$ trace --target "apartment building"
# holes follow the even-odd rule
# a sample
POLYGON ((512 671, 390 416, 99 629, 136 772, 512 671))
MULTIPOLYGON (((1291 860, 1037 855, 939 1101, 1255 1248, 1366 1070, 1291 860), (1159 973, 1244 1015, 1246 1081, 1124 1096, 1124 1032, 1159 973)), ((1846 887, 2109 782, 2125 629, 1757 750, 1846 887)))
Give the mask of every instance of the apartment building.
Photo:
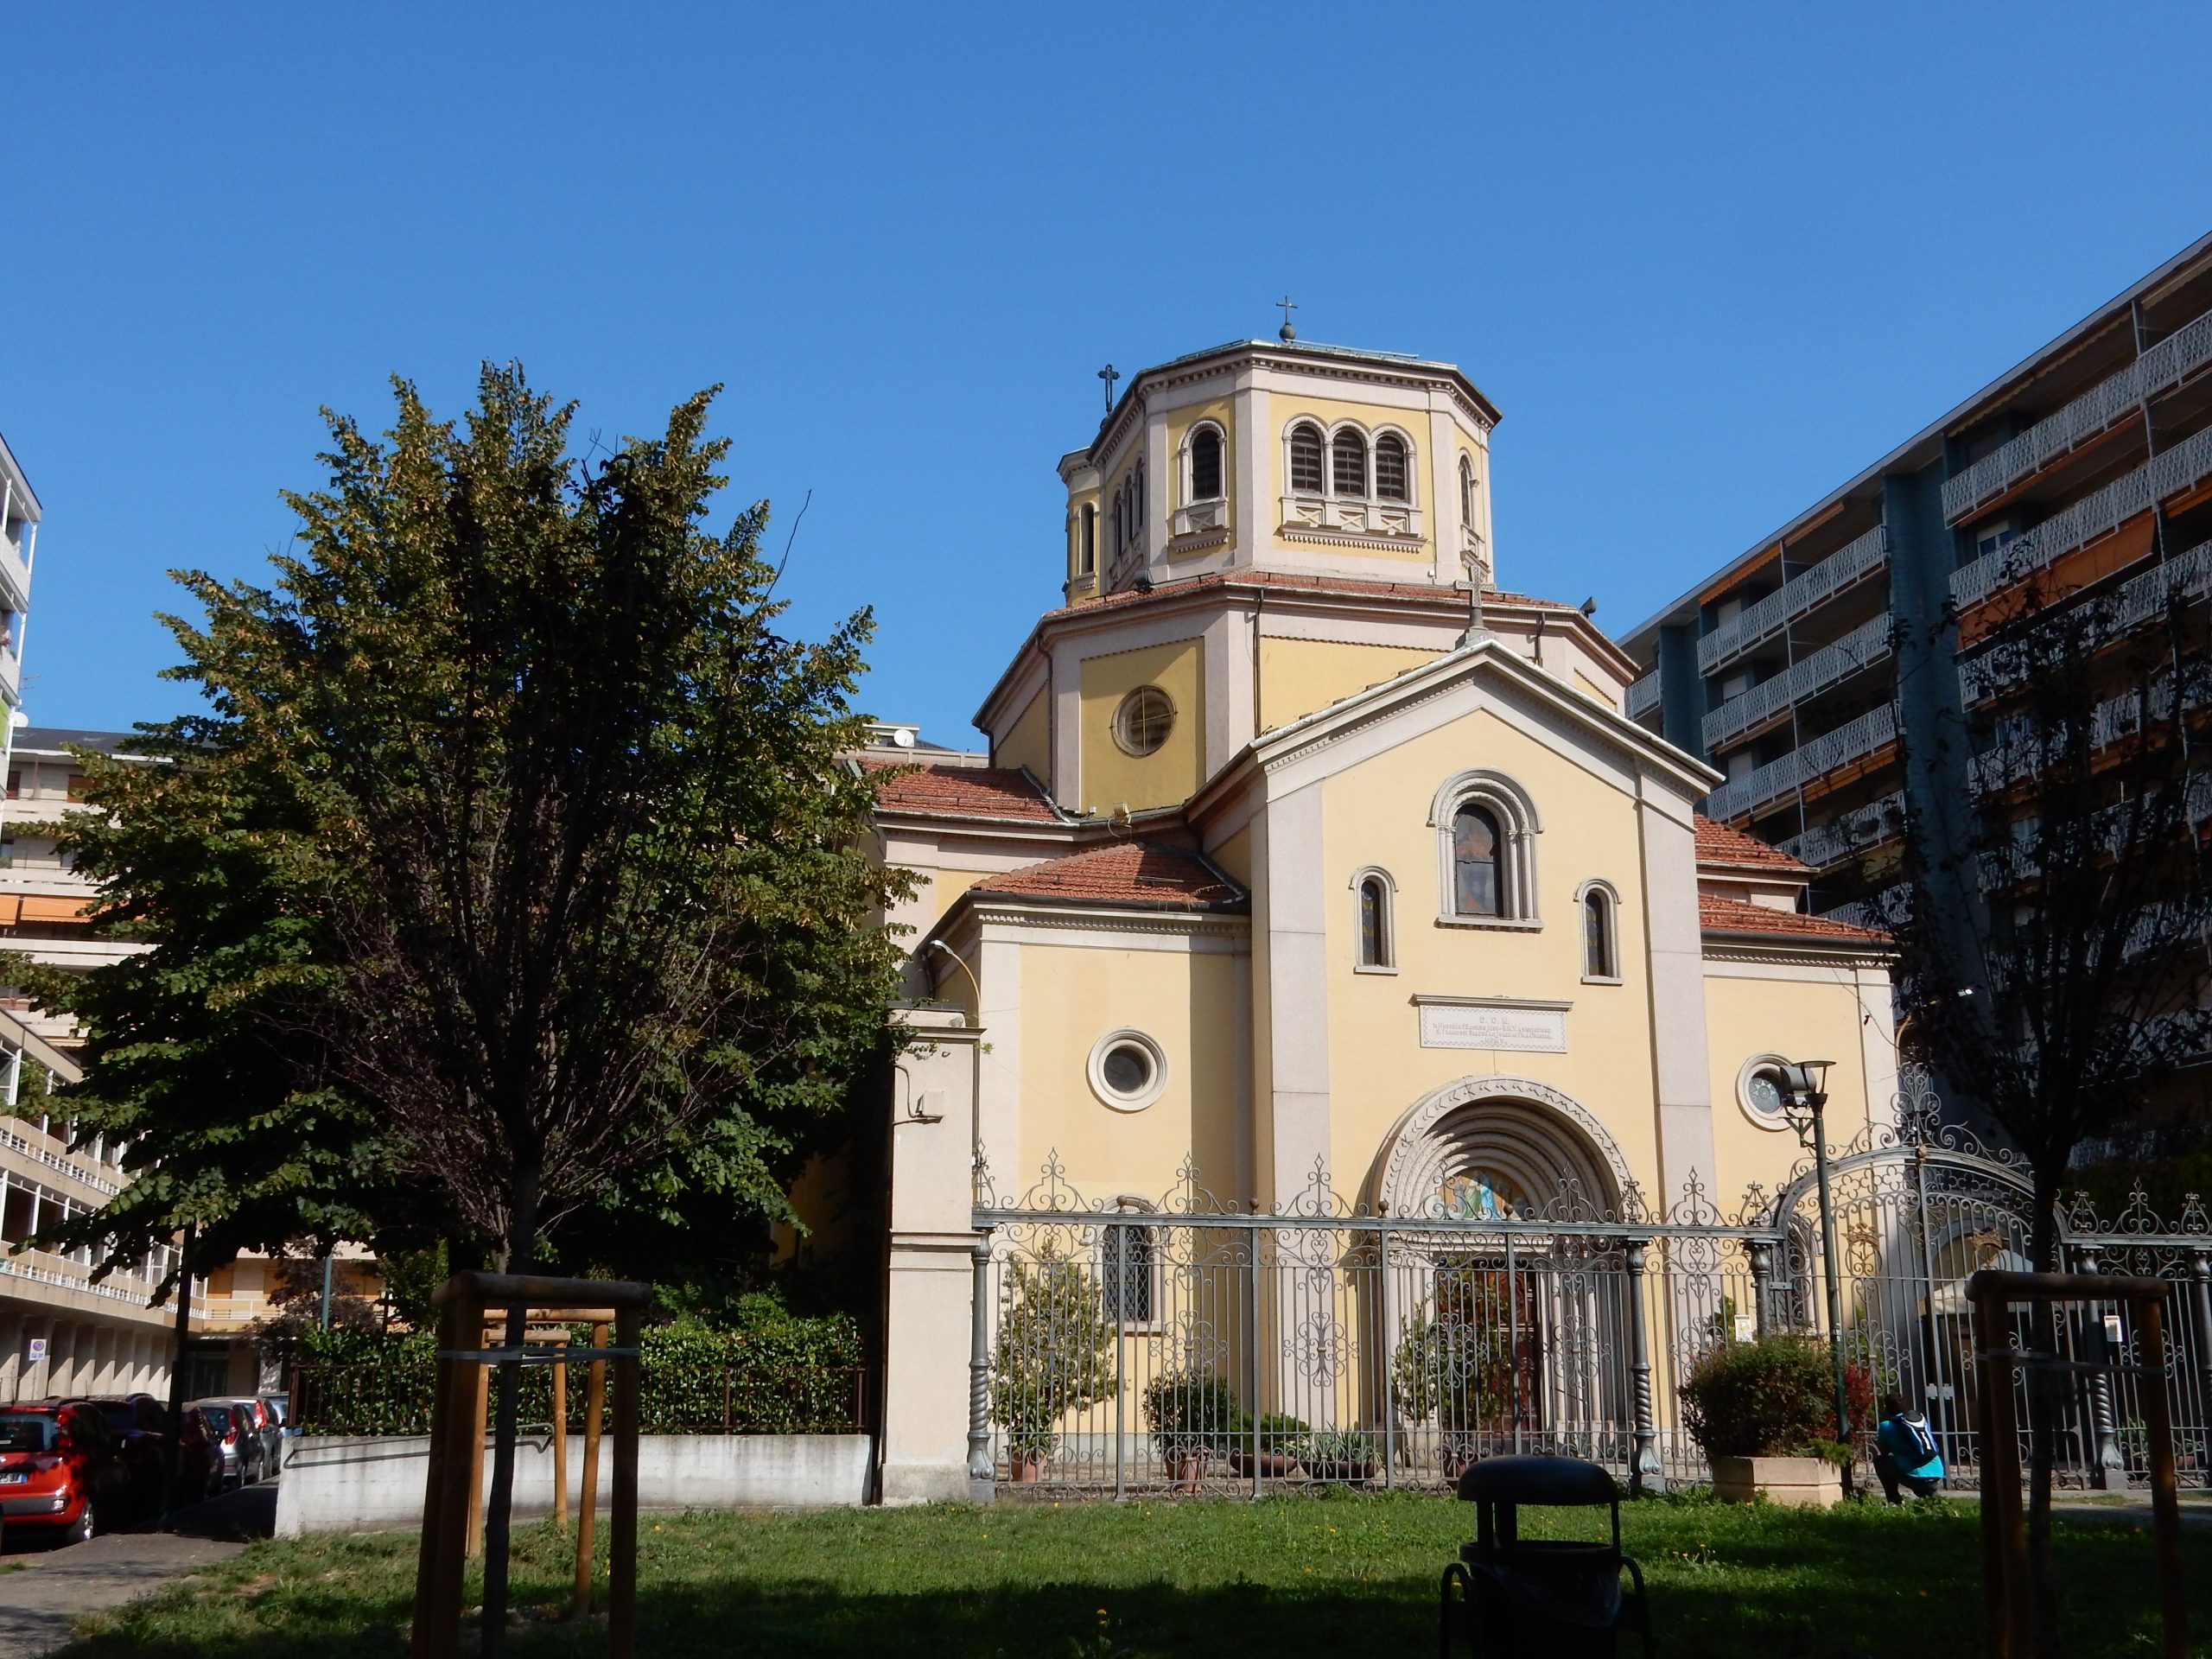
POLYGON ((1960 798, 1980 781, 1972 755, 1995 744, 1999 713, 1975 664, 1993 624, 2031 576, 2062 603, 2099 594, 2146 623, 2176 582, 2196 596, 2212 592, 2212 235, 2199 240, 1669 603, 1621 641, 1643 671, 1627 690, 1626 713, 1726 774, 1704 810, 1815 866, 1814 910, 1846 922, 1894 920, 1904 899, 1895 806, 1960 798))

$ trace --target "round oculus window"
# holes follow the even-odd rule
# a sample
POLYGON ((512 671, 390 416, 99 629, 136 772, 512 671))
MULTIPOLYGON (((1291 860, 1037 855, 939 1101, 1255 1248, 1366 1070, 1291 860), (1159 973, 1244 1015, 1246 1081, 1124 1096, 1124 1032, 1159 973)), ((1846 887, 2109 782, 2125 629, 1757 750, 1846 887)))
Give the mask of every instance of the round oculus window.
POLYGON ((1160 749, 1166 741, 1174 722, 1175 709, 1168 696, 1157 686, 1147 685, 1132 691, 1120 703, 1113 718, 1113 734, 1117 745, 1132 756, 1148 756, 1160 749))
POLYGON ((1157 1043, 1145 1033, 1128 1029, 1108 1033, 1093 1047, 1088 1069, 1091 1088, 1104 1103, 1118 1111, 1141 1110, 1159 1098, 1165 1087, 1166 1058, 1157 1043))
POLYGON ((1760 1055, 1747 1060, 1738 1074, 1738 1104, 1751 1122, 1764 1128, 1779 1129, 1787 1127, 1785 1114, 1786 1098, 1783 1087, 1781 1068, 1784 1063, 1777 1055, 1760 1055))

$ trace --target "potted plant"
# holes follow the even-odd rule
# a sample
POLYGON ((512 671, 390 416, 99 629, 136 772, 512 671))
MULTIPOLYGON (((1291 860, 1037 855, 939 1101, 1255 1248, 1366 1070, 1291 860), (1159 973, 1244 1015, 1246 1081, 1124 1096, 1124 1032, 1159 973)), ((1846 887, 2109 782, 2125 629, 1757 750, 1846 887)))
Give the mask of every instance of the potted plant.
POLYGON ((1046 1251, 1033 1262, 1013 1261, 1010 1294, 997 1329, 991 1388, 990 1421, 1003 1429, 1011 1478, 1017 1482, 1037 1480, 1058 1446, 1058 1426, 1065 1418, 1111 1396, 1118 1382, 1113 1359, 1114 1325, 1103 1311, 1097 1285, 1082 1265, 1046 1251))
POLYGON ((1306 1446, 1304 1459, 1307 1472, 1319 1481, 1363 1484, 1373 1479, 1378 1467, 1379 1450, 1375 1437, 1363 1430, 1352 1430, 1316 1434, 1306 1446))
POLYGON ((1714 1497, 1728 1501, 1750 1501, 1762 1493, 1777 1503, 1823 1508, 1841 1498, 1841 1470, 1851 1459, 1849 1448, 1834 1440, 1834 1381, 1827 1351, 1821 1344, 1800 1333, 1777 1333, 1751 1343, 1718 1343, 1700 1357, 1680 1390, 1686 1427, 1711 1462, 1714 1497))
POLYGON ((1286 1478, 1294 1474, 1306 1448, 1309 1425, 1295 1416, 1274 1414, 1262 1414, 1255 1427, 1249 1415, 1240 1412, 1230 1441, 1230 1462, 1238 1476, 1249 1477, 1255 1472, 1267 1478, 1286 1478), (1253 1447, 1256 1438, 1258 1448, 1256 1457, 1253 1447))
POLYGON ((1162 1373, 1145 1388, 1143 1413, 1156 1448, 1176 1491, 1194 1491, 1209 1460, 1227 1446, 1230 1431, 1242 1414, 1227 1382, 1210 1370, 1188 1365, 1162 1373))
POLYGON ((1435 1317, 1418 1313, 1408 1322, 1393 1357, 1393 1390, 1397 1405, 1412 1421, 1434 1421, 1439 1432, 1444 1478, 1453 1482, 1477 1457, 1478 1433, 1510 1418, 1512 1380, 1510 1335, 1493 1320, 1483 1319, 1463 1296, 1444 1305, 1435 1317))

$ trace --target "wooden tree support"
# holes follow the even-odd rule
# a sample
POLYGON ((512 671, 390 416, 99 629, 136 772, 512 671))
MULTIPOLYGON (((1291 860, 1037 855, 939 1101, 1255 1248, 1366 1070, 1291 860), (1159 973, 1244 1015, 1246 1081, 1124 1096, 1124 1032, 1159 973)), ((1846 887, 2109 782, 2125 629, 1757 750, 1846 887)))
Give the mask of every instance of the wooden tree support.
POLYGON ((500 1363, 550 1363, 556 1368, 556 1511, 566 1514, 565 1371, 571 1357, 589 1365, 573 1608, 580 1614, 590 1607, 596 1485, 603 1410, 612 1365, 614 1408, 607 1649, 613 1659, 630 1659, 635 1647, 640 1323, 652 1287, 637 1282, 571 1280, 469 1272, 456 1274, 432 1294, 441 1316, 423 1516, 410 1659, 453 1659, 459 1652, 467 1561, 482 1545, 481 1483, 489 1367, 500 1363), (594 1338, 588 1349, 574 1345, 566 1329, 531 1331, 524 1350, 500 1346, 508 1313, 518 1306, 543 1326, 590 1325, 594 1338), (493 1310, 499 1313, 498 1338, 486 1329, 493 1310))
MULTIPOLYGON (((2088 1301, 2121 1302, 2130 1309, 2143 1362, 2137 1369, 2147 1384, 2140 1392, 2151 1464, 2154 1546, 2160 1584, 2165 1659, 2189 1659, 2186 1594, 2182 1572, 2179 1509, 2164 1318, 2168 1282, 2154 1277, 1981 1271, 1968 1280, 1966 1292, 1974 1306, 1979 1344, 1977 1370, 1981 1455, 1981 1533, 1988 1659, 2037 1659, 2013 1382, 2016 1369, 2038 1362, 2001 1340, 2012 1305, 2088 1301)), ((2069 1365, 2066 1369, 2105 1370, 2121 1367, 2069 1365)))

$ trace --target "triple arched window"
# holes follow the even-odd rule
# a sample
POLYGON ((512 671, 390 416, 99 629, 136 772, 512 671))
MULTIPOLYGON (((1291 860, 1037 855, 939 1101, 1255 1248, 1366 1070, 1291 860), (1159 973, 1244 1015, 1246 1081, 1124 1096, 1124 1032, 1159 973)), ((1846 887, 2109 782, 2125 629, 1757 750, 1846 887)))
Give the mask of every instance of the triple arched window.
POLYGON ((1339 499, 1409 504, 1413 501, 1412 448, 1404 435, 1388 429, 1372 437, 1357 425, 1345 423, 1325 433, 1319 423, 1302 419, 1293 425, 1288 435, 1287 471, 1290 491, 1295 494, 1323 495, 1339 499))
POLYGON ((1125 553, 1141 544, 1145 493, 1145 467, 1141 460, 1125 475, 1113 496, 1109 512, 1110 542, 1113 556, 1118 561, 1125 553))

